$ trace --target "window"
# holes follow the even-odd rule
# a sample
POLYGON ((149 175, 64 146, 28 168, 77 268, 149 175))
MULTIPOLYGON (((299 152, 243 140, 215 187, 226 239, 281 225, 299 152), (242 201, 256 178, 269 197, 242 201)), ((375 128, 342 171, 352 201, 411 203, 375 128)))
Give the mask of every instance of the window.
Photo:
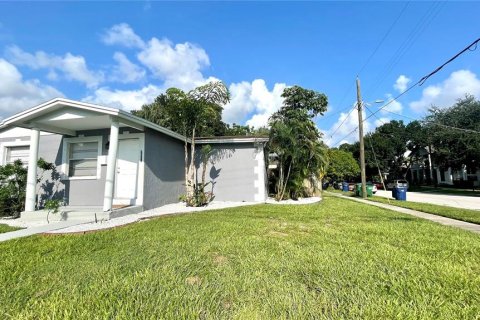
POLYGON ((445 170, 442 168, 440 168, 440 179, 441 181, 445 181, 445 170))
POLYGON ((75 138, 64 138, 63 155, 63 161, 62 170, 64 174, 64 179, 96 179, 100 178, 100 165, 99 156, 101 156, 102 144, 102 137, 79 137, 75 138))
POLYGON ((5 164, 10 164, 14 162, 14 161, 18 159, 22 161, 23 165, 27 166, 28 165, 29 155, 29 148, 28 144, 23 146, 8 146, 6 147, 6 151, 5 164))
POLYGON ((97 176, 98 149, 98 142, 79 142, 75 143, 69 143, 69 177, 74 177, 97 176))

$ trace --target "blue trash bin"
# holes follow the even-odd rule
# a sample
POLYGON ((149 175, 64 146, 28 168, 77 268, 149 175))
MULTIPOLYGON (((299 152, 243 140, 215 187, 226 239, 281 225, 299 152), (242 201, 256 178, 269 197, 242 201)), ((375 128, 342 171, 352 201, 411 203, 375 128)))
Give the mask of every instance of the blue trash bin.
POLYGON ((396 191, 397 187, 393 187, 392 192, 392 198, 397 199, 397 192, 396 191))
POLYGON ((395 188, 396 190, 396 200, 405 201, 406 201, 407 188, 405 187, 397 187, 395 188))
POLYGON ((348 192, 349 190, 349 186, 348 182, 343 182, 342 185, 342 191, 344 192, 348 192))

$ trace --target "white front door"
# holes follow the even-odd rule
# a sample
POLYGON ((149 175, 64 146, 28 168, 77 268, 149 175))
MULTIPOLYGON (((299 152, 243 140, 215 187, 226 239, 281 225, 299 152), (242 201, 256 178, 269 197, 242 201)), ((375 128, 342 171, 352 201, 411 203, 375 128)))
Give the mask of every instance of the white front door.
POLYGON ((137 194, 138 169, 140 157, 140 150, 139 139, 119 139, 119 145, 116 165, 115 194, 115 204, 134 204, 137 194))

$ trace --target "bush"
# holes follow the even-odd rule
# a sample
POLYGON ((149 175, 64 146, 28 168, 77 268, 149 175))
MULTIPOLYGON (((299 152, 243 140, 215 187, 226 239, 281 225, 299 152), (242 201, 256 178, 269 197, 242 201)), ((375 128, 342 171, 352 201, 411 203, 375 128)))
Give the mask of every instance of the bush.
POLYGON ((0 215, 18 217, 25 207, 26 179, 27 181, 27 170, 23 165, 22 160, 17 160, 13 163, 0 166, 0 215))
MULTIPOLYGON (((14 163, 3 165, 5 166, 0 166, 0 216, 6 216, 19 217, 20 213, 25 210, 25 202, 27 178, 28 171, 21 160, 15 160, 14 163)), ((44 171, 52 171, 51 175, 52 179, 57 179, 58 175, 56 172, 55 165, 46 161, 42 158, 40 158, 37 163, 40 170, 40 174, 37 178, 37 183, 41 182, 44 171)), ((49 196, 52 198, 53 194, 49 196)), ((39 206, 37 202, 37 207, 39 206)))

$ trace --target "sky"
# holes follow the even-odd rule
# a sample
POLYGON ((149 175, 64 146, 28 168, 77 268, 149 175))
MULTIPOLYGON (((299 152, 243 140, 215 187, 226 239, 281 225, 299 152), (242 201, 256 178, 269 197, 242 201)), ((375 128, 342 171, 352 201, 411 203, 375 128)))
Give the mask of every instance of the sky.
POLYGON ((257 127, 267 125, 269 116, 281 107, 284 87, 297 85, 326 94, 329 101, 327 113, 314 119, 326 142, 332 146, 357 140, 358 114, 351 111, 356 99, 355 78, 359 75, 363 100, 369 109, 365 111, 365 131, 372 131, 377 126, 394 119, 407 121, 423 117, 431 106, 448 107, 467 94, 480 98, 480 50, 468 51, 423 83, 372 116, 383 104, 373 103, 378 100, 388 101, 443 63, 480 36, 480 2, 190 2, 138 2, 0 2, 0 119, 29 108, 55 97, 61 97, 129 110, 140 108, 170 87, 188 90, 212 80, 222 80, 230 90, 232 100, 224 107, 223 120, 229 123, 245 124, 257 127))

